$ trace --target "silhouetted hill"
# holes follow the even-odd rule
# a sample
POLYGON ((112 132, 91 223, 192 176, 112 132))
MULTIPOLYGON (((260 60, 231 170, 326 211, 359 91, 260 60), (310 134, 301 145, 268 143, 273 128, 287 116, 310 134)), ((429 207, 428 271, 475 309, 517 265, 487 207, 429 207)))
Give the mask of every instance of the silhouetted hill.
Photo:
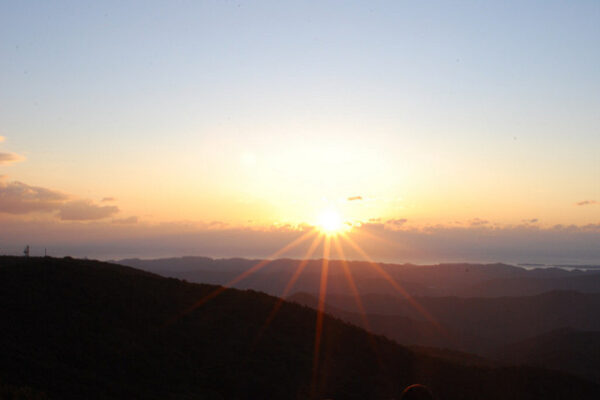
POLYGON ((550 277, 528 277, 493 279, 480 283, 468 288, 467 292, 470 296, 477 297, 518 296, 523 296, 541 294, 545 292, 561 290, 579 291, 585 293, 600 293, 600 273, 596 270, 584 273, 578 273, 575 275, 561 275, 550 277))
POLYGON ((498 359, 511 364, 522 364, 535 365, 575 373, 593 380, 600 382, 600 331, 578 331, 571 329, 560 329, 512 344, 499 350, 497 354, 498 359))
MULTIPOLYGON (((565 291, 556 291, 534 296, 485 298, 434 297, 417 297, 412 299, 422 306, 421 310, 415 307, 412 301, 394 296, 371 294, 362 296, 361 299, 369 321, 373 320, 371 330, 405 344, 414 344, 449 348, 489 356, 495 353, 498 347, 564 327, 569 327, 582 330, 600 330, 600 294, 587 294, 565 291), (435 328, 431 320, 435 322, 444 329, 435 328), (422 313, 423 308, 429 314, 429 318, 422 313), (413 325, 409 321, 417 321, 413 325)), ((333 314, 361 326, 358 308, 354 296, 327 295, 327 309, 333 314)), ((315 306, 315 300, 306 300, 309 295, 305 294, 299 299, 290 297, 304 305, 315 306)))
MULTIPOLYGON (((598 270, 584 271, 576 270, 572 271, 556 268, 527 269, 503 264, 462 264, 415 265, 409 264, 380 264, 380 267, 413 296, 430 297, 452 296, 463 297, 483 297, 522 296, 538 294, 552 290, 574 290, 582 292, 600 292, 600 274, 598 270)), ((262 260, 236 259, 214 259, 203 257, 181 257, 152 260, 128 259, 119 261, 119 263, 170 277, 174 277, 200 283, 225 284, 262 260)), ((283 259, 276 259, 244 280, 237 283, 234 287, 243 289, 252 288, 280 297, 301 260, 283 259)), ((376 293, 398 296, 398 292, 368 262, 356 261, 348 261, 347 266, 355 279, 358 291, 362 294, 376 293)), ((320 280, 321 260, 310 260, 295 284, 294 291, 317 294, 320 280)), ((329 294, 349 295, 353 293, 347 282, 342 261, 332 260, 329 264, 329 294)))
POLYGON ((479 356, 469 353, 443 348, 423 346, 410 346, 411 349, 421 354, 426 354, 433 357, 443 359, 455 363, 465 365, 485 367, 494 367, 500 365, 498 362, 479 356))
POLYGON ((44 392, 50 399, 113 398, 177 399, 293 399, 314 398, 355 399, 389 398, 397 395, 406 384, 417 382, 429 384, 440 399, 572 399, 594 399, 600 396, 600 386, 562 373, 533 368, 487 368, 461 365, 418 353, 330 317, 324 317, 319 367, 312 380, 316 312, 306 307, 285 302, 267 329, 263 329, 266 320, 278 299, 252 291, 227 290, 193 311, 182 313, 215 290, 215 286, 194 284, 160 277, 131 268, 86 260, 0 257, 0 297, 2 325, 0 332, 0 379, 5 387, 44 392))
MULTIPOLYGON (((446 328, 442 329, 430 322, 406 317, 401 315, 394 315, 371 313, 363 315, 359 312, 349 312, 333 306, 326 302, 325 311, 333 316, 379 335, 383 335, 403 345, 458 349, 472 349, 477 350, 488 346, 490 342, 475 335, 461 335, 451 332, 446 328)), ((306 293, 295 293, 286 300, 317 309, 318 298, 306 293)))

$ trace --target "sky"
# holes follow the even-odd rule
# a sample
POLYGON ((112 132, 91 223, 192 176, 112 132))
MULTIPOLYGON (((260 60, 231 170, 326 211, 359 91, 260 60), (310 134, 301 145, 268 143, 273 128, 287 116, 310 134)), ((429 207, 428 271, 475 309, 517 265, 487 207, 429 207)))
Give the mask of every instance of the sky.
POLYGON ((0 1, 0 252, 19 253, 26 243, 53 249, 55 253, 106 257, 199 254, 217 256, 267 256, 294 236, 319 223, 323 211, 335 212, 354 235, 370 234, 362 239, 374 258, 398 261, 486 260, 600 262, 600 49, 599 1, 421 1, 154 1, 124 2, 0 1), (372 234, 387 243, 378 245, 372 234))

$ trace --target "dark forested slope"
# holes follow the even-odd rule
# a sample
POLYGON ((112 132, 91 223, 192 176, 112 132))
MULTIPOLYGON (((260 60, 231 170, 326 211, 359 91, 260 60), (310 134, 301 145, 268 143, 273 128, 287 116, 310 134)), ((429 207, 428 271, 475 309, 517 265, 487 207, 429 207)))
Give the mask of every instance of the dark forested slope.
POLYGON ((429 384, 440 399, 514 399, 599 398, 600 389, 597 385, 561 373, 532 368, 493 368, 459 365, 411 351, 381 337, 372 337, 363 330, 325 316, 318 370, 313 374, 313 356, 316 314, 313 309, 285 302, 267 330, 262 328, 277 299, 254 291, 227 290, 188 314, 182 312, 214 290, 215 286, 195 284, 164 278, 134 269, 100 262, 68 259, 0 257, 0 296, 2 328, 0 332, 0 381, 4 387, 21 388, 35 394, 44 393, 51 399, 97 398, 280 399, 324 398, 343 399, 393 398, 407 384, 418 382, 429 384))
POLYGON ((600 331, 579 331, 568 328, 557 330, 512 344, 497 350, 496 358, 511 364, 522 364, 542 366, 549 368, 571 372, 595 381, 600 382, 600 331))

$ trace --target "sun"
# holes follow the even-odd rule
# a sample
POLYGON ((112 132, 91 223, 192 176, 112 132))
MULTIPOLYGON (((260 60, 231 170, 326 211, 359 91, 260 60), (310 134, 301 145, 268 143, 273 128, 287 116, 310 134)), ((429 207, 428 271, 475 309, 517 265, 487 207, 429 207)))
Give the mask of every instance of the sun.
POLYGON ((345 226, 340 215, 336 210, 332 209, 328 209, 321 212, 318 217, 317 226, 322 233, 329 235, 334 235, 344 230, 345 226))

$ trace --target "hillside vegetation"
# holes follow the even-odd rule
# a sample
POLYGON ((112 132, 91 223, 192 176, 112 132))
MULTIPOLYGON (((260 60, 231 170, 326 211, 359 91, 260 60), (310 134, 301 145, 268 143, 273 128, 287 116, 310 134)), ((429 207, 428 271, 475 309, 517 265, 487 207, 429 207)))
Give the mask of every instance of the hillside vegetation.
POLYGON ((313 375, 313 356, 316 314, 314 310, 297 304, 284 303, 275 318, 265 330, 265 322, 278 299, 258 292, 229 289, 187 314, 183 312, 218 287, 162 277, 127 267, 94 261, 69 259, 0 257, 0 297, 2 325, 0 332, 0 382, 5 387, 52 399, 99 399, 122 398, 167 399, 324 399, 388 399, 397 396, 404 386, 417 382, 428 384, 440 399, 600 399, 600 386, 562 373, 533 368, 496 368, 460 365, 410 350, 395 343, 330 317, 324 319, 318 370, 313 375))

